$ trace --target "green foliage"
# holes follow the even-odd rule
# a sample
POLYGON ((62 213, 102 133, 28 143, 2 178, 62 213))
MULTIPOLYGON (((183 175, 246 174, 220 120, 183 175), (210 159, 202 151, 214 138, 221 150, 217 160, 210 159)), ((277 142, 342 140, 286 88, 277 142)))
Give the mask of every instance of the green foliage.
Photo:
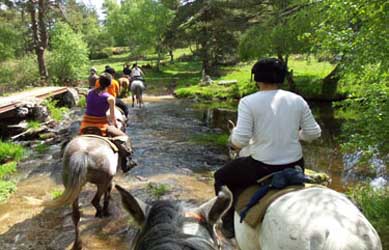
POLYGON ((43 143, 38 145, 34 148, 37 153, 42 154, 46 153, 48 150, 49 146, 46 144, 43 143))
POLYGON ((86 97, 84 95, 80 95, 78 106, 82 108, 85 108, 86 106, 86 97))
POLYGON ((348 195, 359 205, 362 210, 364 214, 377 230, 380 233, 389 231, 389 227, 387 222, 389 221, 389 188, 387 187, 381 189, 375 190, 368 185, 362 184, 352 188, 348 191, 348 195))
POLYGON ((171 188, 166 184, 161 183, 159 184, 153 183, 149 183, 147 186, 147 192, 153 196, 153 197, 157 199, 161 198, 161 197, 169 192, 170 192, 171 188))
POLYGON ((32 129, 36 129, 40 128, 40 124, 41 125, 39 121, 32 120, 28 120, 27 123, 27 128, 32 129))
POLYGON ((342 87, 347 88, 353 97, 342 103, 337 104, 344 110, 352 111, 358 115, 354 117, 353 122, 345 123, 342 128, 344 133, 343 143, 342 147, 344 151, 349 152, 362 151, 366 156, 370 156, 376 153, 380 154, 384 160, 389 151, 389 145, 388 141, 389 135, 389 107, 388 103, 389 89, 389 74, 378 74, 375 67, 366 67, 362 76, 358 73, 353 75, 349 74, 344 78, 344 81, 352 81, 352 85, 346 84, 342 87))
POLYGON ((46 99, 43 103, 48 109, 50 113, 50 115, 55 121, 59 122, 62 120, 65 113, 69 112, 69 108, 65 107, 58 107, 57 104, 58 102, 59 101, 46 99))
POLYGON ((2 202, 6 200, 10 195, 12 193, 16 191, 16 186, 15 182, 9 181, 0 180, 0 202, 2 202))
POLYGON ((0 12, 0 61, 4 61, 8 59, 14 58, 18 56, 23 52, 26 40, 24 36, 25 36, 26 30, 21 20, 20 15, 16 10, 12 9, 4 9, 2 8, 0 12))
POLYGON ((25 87, 34 85, 38 82, 39 78, 39 74, 36 59, 34 55, 29 54, 17 59, 11 59, 0 63, 0 68, 2 69, 2 73, 0 75, 0 86, 2 85, 7 87, 6 91, 10 92, 21 89, 25 88, 25 87))
POLYGON ((162 35, 167 28, 167 26, 172 17, 172 11, 170 10, 158 1, 148 0, 123 0, 120 5, 112 1, 105 1, 105 7, 107 12, 106 27, 109 32, 114 39, 117 46, 129 46, 132 54, 136 54, 160 47, 162 42, 162 35))
POLYGON ((0 164, 6 163, 10 161, 17 161, 21 160, 24 155, 25 151, 23 147, 20 145, 8 142, 4 142, 0 140, 0 164))
POLYGON ((0 165, 0 180, 7 176, 17 171, 16 170, 17 163, 16 161, 13 161, 3 164, 0 165))
POLYGON ((61 189, 55 189, 51 191, 51 196, 53 200, 56 199, 62 195, 64 191, 61 189))
POLYGON ((88 62, 88 56, 89 52, 86 43, 82 40, 82 35, 74 32, 68 24, 57 22, 51 34, 51 40, 52 50, 49 56, 49 70, 50 76, 54 82, 62 83, 71 82, 80 79, 82 72, 85 72, 88 62))

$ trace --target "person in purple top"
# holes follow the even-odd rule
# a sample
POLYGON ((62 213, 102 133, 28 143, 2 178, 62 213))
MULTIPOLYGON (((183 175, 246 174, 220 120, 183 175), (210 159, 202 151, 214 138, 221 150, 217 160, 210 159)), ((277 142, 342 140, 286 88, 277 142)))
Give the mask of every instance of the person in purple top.
POLYGON ((107 92, 107 88, 111 85, 112 77, 109 73, 104 73, 99 76, 100 86, 89 91, 86 100, 86 111, 80 126, 80 134, 83 134, 84 129, 88 127, 95 127, 100 129, 102 135, 111 137, 124 136, 127 138, 125 143, 124 143, 123 147, 119 148, 119 153, 123 155, 122 168, 124 172, 128 171, 130 169, 126 161, 127 157, 125 156, 131 156, 132 153, 131 148, 131 143, 129 138, 126 133, 117 128, 117 121, 115 115, 115 98, 107 92), (113 123, 109 124, 106 113, 109 109, 109 120, 113 123))

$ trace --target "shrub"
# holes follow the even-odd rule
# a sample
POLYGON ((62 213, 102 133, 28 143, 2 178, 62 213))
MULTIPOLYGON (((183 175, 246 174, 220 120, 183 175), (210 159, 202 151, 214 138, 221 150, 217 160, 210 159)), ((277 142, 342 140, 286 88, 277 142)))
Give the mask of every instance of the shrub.
POLYGON ((35 85, 39 80, 39 73, 35 56, 31 54, 32 55, 27 55, 19 59, 13 59, 5 61, 0 63, 0 68, 2 69, 2 73, 0 75, 0 85, 2 85, 4 89, 4 92, 10 92, 25 88, 25 87, 35 85))
POLYGON ((16 190, 16 184, 14 182, 10 181, 6 181, 0 180, 0 202, 5 201, 10 195, 12 193, 16 190))
POLYGON ((88 64, 88 49, 86 43, 82 40, 82 35, 74 32, 68 24, 57 22, 51 35, 52 50, 48 57, 49 59, 49 75, 54 82, 61 83, 72 82, 81 78, 83 72, 85 72, 88 64))
POLYGON ((57 105, 58 101, 54 100, 45 100, 43 103, 48 109, 50 113, 50 115, 54 120, 58 122, 62 120, 65 113, 69 112, 69 108, 65 107, 58 107, 57 105))
POLYGON ((6 163, 10 161, 16 161, 21 160, 25 152, 23 147, 17 144, 6 142, 0 141, 0 164, 6 163))
POLYGON ((371 187, 366 184, 364 185, 359 185, 353 188, 348 191, 348 195, 358 204, 364 214, 379 232, 387 232, 389 229, 388 223, 389 219, 389 186, 382 189, 375 190, 371 187))
POLYGON ((0 165, 0 179, 1 179, 16 171, 17 162, 13 161, 0 165))

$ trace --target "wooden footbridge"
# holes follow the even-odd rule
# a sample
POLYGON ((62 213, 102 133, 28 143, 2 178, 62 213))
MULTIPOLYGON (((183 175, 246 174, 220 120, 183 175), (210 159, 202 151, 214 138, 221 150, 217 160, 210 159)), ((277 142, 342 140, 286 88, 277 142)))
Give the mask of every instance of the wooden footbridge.
POLYGON ((41 99, 42 101, 46 98, 51 97, 62 94, 68 91, 68 87, 39 87, 41 88, 36 88, 28 90, 14 94, 4 97, 0 97, 0 115, 7 112, 11 111, 15 109, 27 101, 41 99))

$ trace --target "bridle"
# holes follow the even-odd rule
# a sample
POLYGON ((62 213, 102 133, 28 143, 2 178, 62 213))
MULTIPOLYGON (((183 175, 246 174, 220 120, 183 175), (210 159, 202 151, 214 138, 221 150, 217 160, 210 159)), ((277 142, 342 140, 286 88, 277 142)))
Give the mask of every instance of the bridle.
POLYGON ((184 215, 186 219, 187 218, 207 228, 207 230, 210 234, 210 235, 214 242, 210 242, 201 237, 199 237, 199 239, 214 249, 222 250, 222 242, 219 236, 216 232, 216 226, 214 225, 210 226, 207 222, 206 218, 201 214, 191 211, 187 211, 184 215))

